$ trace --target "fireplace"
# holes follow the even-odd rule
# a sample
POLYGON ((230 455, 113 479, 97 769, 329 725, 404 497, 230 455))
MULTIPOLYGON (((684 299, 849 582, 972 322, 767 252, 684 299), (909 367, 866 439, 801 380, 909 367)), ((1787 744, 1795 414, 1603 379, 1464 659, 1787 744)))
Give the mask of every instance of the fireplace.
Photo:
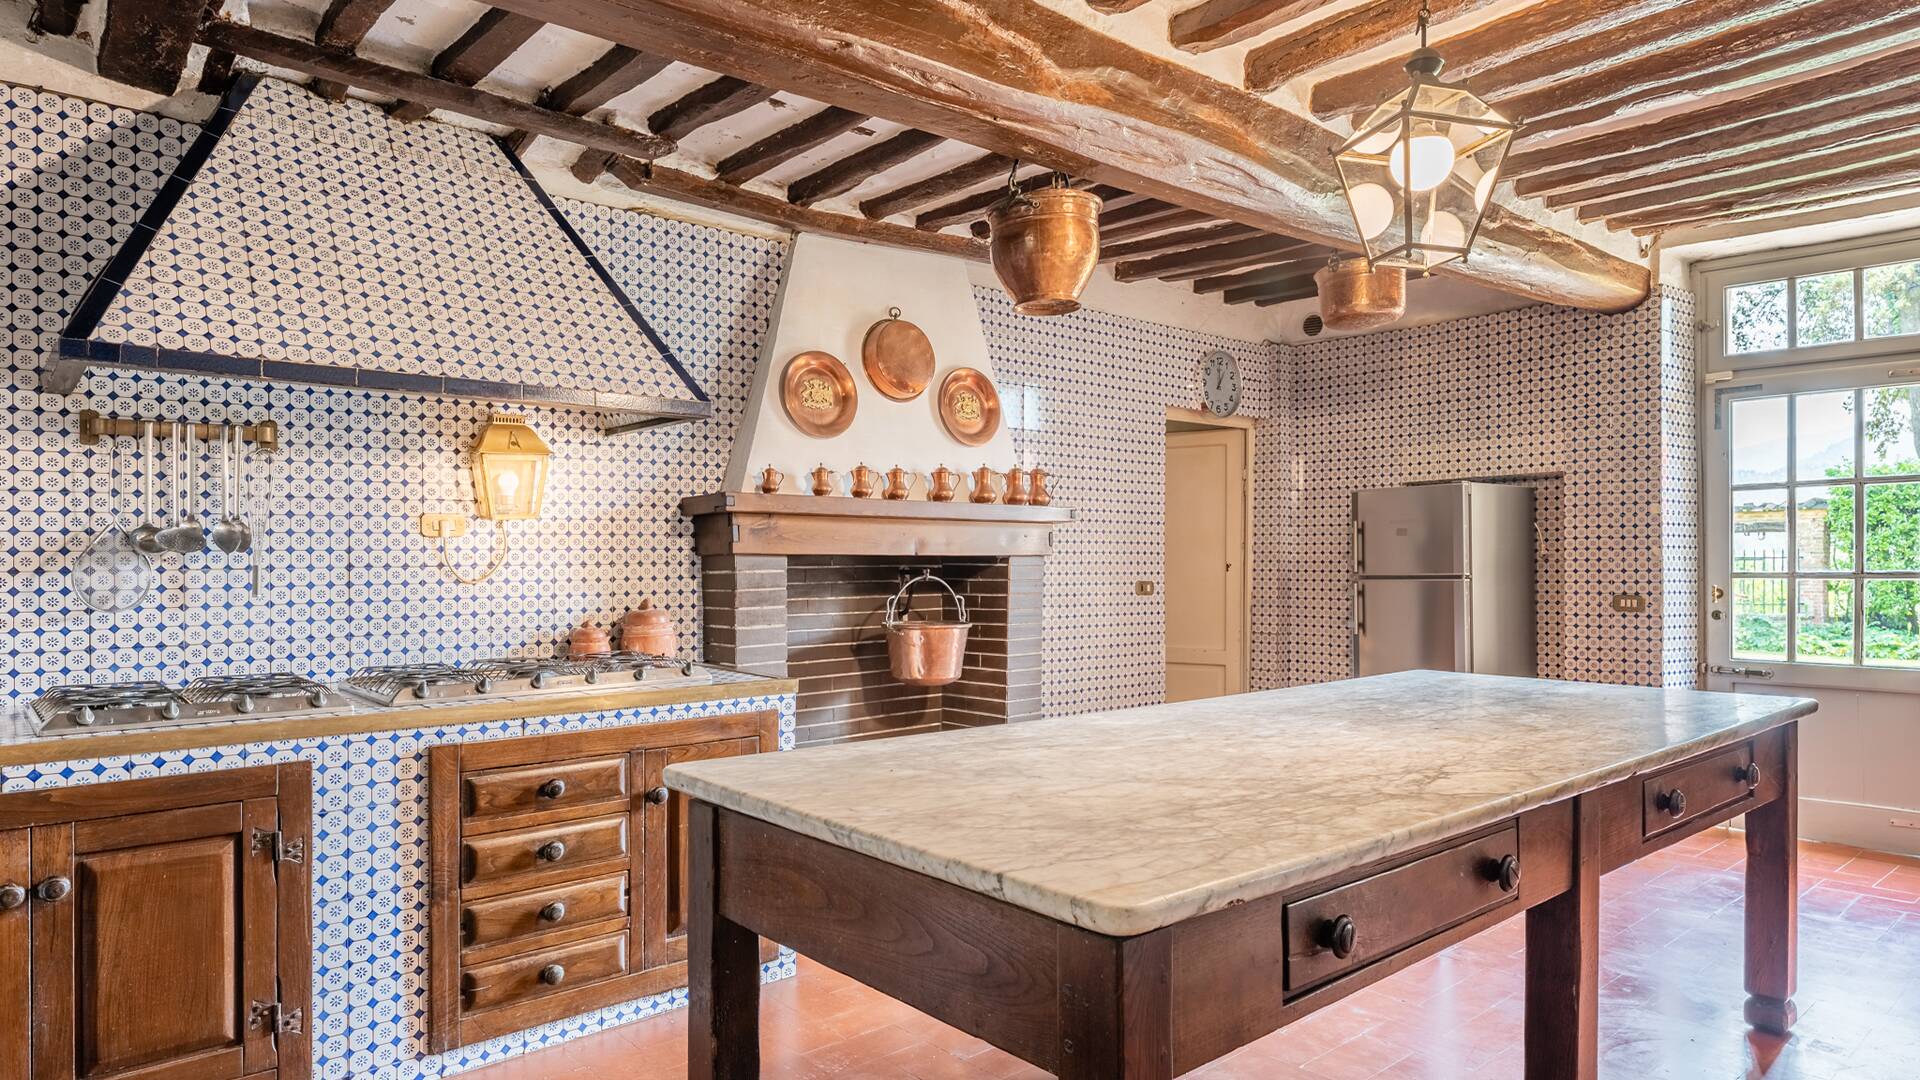
MULTIPOLYGON (((807 745, 1021 721, 1040 716, 1043 577, 1052 528, 1071 519, 1071 511, 1053 508, 736 493, 688 499, 681 509, 695 520, 696 547, 702 559, 704 659, 799 681, 796 742, 807 745), (927 688, 902 685, 890 676, 883 617, 885 602, 904 582, 925 569, 948 582, 967 602, 971 624, 962 678, 947 686, 927 688)), ((929 616, 951 609, 945 591, 924 585, 913 593, 913 610, 929 616)))

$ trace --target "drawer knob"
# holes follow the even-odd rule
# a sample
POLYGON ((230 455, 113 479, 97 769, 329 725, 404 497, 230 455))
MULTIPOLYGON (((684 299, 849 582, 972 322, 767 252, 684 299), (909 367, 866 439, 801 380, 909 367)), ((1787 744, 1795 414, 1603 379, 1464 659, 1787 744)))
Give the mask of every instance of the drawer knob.
POLYGON ((1353 955, 1357 941, 1357 926, 1348 915, 1341 915, 1327 924, 1324 933, 1323 943, 1330 948, 1337 958, 1344 959, 1353 955))
POLYGON ((1735 779, 1745 783, 1749 790, 1756 789, 1760 785, 1761 773, 1759 765, 1755 762, 1735 769, 1735 779))
POLYGON ((563 779, 555 778, 542 783, 537 789, 536 794, 540 799, 553 800, 560 798, 565 792, 568 787, 563 779))
POLYGON ((1687 799, 1684 791, 1677 788, 1669 791, 1663 792, 1656 796, 1656 806, 1667 811, 1674 819, 1685 815, 1687 799))
POLYGON ((660 786, 648 790, 645 795, 646 801, 654 805, 663 805, 670 799, 670 790, 664 786, 660 786))
POLYGON ((549 862, 557 862, 566 855, 566 845, 558 840, 553 840, 539 846, 536 850, 536 856, 539 860, 549 862))
POLYGON ((564 981, 566 973, 564 966, 559 964, 550 964, 540 969, 538 976, 541 983, 550 986, 560 985, 564 981))
POLYGON ((8 883, 0 886, 0 911, 9 910, 19 907, 25 903, 27 898, 27 892, 24 887, 16 883, 8 883))
POLYGON ((538 916, 543 922, 556 923, 565 918, 567 910, 566 903, 559 901, 555 901, 547 904, 540 909, 538 916))
POLYGON ((43 880, 35 889, 35 894, 41 901, 49 903, 57 902, 69 895, 72 889, 72 885, 69 879, 63 876, 56 876, 43 880))
POLYGON ((1517 889, 1521 879, 1521 868, 1517 855, 1507 854, 1489 867, 1489 878, 1497 884, 1503 892, 1512 893, 1517 889))

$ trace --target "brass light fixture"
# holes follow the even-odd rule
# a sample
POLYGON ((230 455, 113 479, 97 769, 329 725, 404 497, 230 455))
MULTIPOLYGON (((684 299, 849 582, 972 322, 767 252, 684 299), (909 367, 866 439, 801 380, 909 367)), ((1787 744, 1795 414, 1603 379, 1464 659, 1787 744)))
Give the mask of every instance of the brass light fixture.
POLYGON ((509 556, 510 538, 504 522, 535 519, 541 513, 552 453, 550 447, 519 417, 497 412, 491 414, 474 447, 471 470, 478 516, 494 522, 495 543, 493 557, 486 569, 477 575, 464 575, 451 564, 447 539, 465 534, 468 525, 463 515, 422 514, 421 527, 424 536, 439 538, 440 561, 449 574, 462 584, 476 584, 489 578, 505 564, 509 556))
POLYGON ((1426 42, 1431 13, 1423 0, 1418 23, 1420 45, 1405 64, 1411 86, 1379 106, 1335 154, 1347 200, 1370 267, 1389 266, 1424 272, 1451 261, 1467 258, 1517 125, 1501 116, 1471 91, 1439 80, 1444 61, 1426 42))

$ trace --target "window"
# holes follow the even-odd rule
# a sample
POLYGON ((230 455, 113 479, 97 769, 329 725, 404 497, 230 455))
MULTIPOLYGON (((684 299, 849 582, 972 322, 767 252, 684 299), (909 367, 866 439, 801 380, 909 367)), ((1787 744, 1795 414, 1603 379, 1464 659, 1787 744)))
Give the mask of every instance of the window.
POLYGON ((1733 356, 1847 344, 1862 340, 1901 337, 1920 333, 1920 260, 1725 286, 1725 328, 1724 355, 1733 356))
MULTIPOLYGON (((1920 668, 1920 383, 1733 398, 1727 402, 1728 559, 1732 658, 1864 668, 1920 668)), ((1782 296, 1839 288, 1801 277, 1777 290, 1782 296)), ((1869 334, 1888 309, 1866 305, 1869 334)), ((1828 312, 1817 325, 1836 326, 1838 317, 1828 312)), ((1803 304, 1795 327, 1807 328, 1803 304)), ((1755 310, 1770 301, 1756 293, 1755 310)))

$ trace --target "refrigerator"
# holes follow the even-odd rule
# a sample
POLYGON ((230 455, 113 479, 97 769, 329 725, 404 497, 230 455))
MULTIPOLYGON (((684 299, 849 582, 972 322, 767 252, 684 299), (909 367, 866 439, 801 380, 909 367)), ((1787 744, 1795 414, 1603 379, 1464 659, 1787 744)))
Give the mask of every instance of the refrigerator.
POLYGON ((1536 676, 1535 545, 1534 491, 1524 486, 1460 482, 1357 491, 1352 498, 1353 604, 1353 674, 1361 676, 1413 669, 1427 669, 1523 676, 1536 676))

